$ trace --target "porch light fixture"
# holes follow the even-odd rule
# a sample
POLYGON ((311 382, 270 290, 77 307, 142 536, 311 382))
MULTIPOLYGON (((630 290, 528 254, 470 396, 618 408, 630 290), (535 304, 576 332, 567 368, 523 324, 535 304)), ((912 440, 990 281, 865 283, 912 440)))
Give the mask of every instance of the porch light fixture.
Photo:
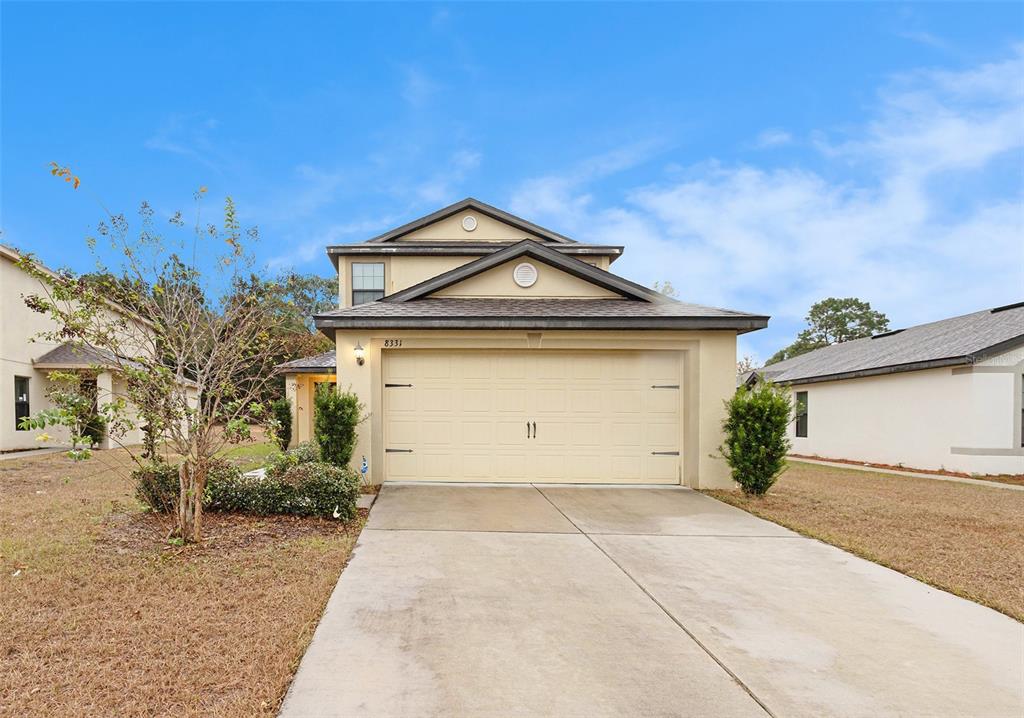
POLYGON ((365 364, 365 349, 358 341, 354 349, 354 353, 356 360, 357 364, 361 366, 365 364))

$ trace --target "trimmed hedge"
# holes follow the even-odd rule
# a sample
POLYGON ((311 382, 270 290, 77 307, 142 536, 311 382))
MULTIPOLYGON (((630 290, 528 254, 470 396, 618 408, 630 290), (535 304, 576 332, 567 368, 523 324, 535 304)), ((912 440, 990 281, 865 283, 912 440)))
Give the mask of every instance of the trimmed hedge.
POLYGON ((305 516, 333 517, 336 510, 341 519, 348 520, 356 515, 356 502, 360 489, 360 480, 355 472, 320 462, 311 462, 292 466, 281 475, 260 477, 240 475, 233 480, 211 483, 208 494, 210 510, 259 514, 287 514, 305 516))
MULTIPOLYGON (((340 468, 315 460, 319 453, 307 446, 288 452, 273 455, 264 477, 246 475, 226 462, 217 462, 209 471, 203 505, 208 511, 249 513, 264 515, 283 514, 327 517, 348 520, 356 516, 356 503, 360 490, 360 478, 353 470, 340 468)), ((157 512, 172 512, 177 504, 178 492, 178 466, 159 462, 133 472, 137 498, 157 512)))

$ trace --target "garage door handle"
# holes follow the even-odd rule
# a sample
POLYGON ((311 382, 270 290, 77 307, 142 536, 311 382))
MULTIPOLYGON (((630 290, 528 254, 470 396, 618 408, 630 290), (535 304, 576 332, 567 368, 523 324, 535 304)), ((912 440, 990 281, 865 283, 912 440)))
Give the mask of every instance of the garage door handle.
POLYGON ((652 451, 651 454, 658 456, 679 456, 680 451, 652 451))
POLYGON ((669 385, 652 385, 651 388, 654 389, 678 389, 681 387, 677 384, 673 385, 669 385))
POLYGON ((387 453, 413 453, 413 449, 404 449, 386 448, 385 451, 387 453))
POLYGON ((386 388, 395 388, 397 387, 410 388, 414 385, 411 384, 393 383, 385 383, 384 386, 386 388))
POLYGON ((531 434, 530 423, 529 421, 526 421, 527 437, 528 439, 531 438, 531 434))
POLYGON ((536 438, 536 422, 533 422, 532 427, 533 425, 533 438, 536 438))

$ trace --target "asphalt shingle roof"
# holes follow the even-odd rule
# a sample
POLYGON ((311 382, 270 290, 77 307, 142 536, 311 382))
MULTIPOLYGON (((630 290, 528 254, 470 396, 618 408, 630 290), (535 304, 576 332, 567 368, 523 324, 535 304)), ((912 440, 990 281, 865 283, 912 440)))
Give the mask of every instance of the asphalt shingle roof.
POLYGON ((336 370, 336 350, 330 350, 330 351, 312 356, 297 359, 277 365, 275 368, 278 372, 289 373, 318 372, 322 371, 330 373, 336 370))
POLYGON ((944 365, 969 364, 986 355, 993 349, 1019 341, 1024 345, 1024 303, 991 310, 985 310, 961 316, 911 327, 906 329, 825 347, 757 370, 758 374, 777 382, 804 382, 825 377, 848 378, 852 375, 874 374, 923 368, 922 364, 940 362, 944 365))
POLYGON ((377 301, 317 315, 317 325, 323 327, 409 327, 456 326, 507 328, 533 326, 555 328, 598 327, 631 329, 646 326, 669 328, 729 328, 743 330, 764 327, 768 318, 757 315, 681 302, 669 301, 656 303, 624 299, 599 299, 549 298, 545 299, 428 297, 404 302, 377 301))

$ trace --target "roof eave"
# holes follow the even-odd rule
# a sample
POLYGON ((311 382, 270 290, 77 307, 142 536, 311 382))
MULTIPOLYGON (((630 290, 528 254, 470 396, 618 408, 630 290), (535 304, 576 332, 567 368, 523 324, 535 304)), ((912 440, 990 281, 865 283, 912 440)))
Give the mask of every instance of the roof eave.
POLYGON ((316 327, 325 333, 338 329, 539 329, 603 329, 626 330, 650 329, 701 330, 727 330, 743 333, 767 327, 768 318, 759 316, 738 317, 548 317, 499 316, 491 317, 456 316, 448 317, 358 317, 316 316, 316 327))

